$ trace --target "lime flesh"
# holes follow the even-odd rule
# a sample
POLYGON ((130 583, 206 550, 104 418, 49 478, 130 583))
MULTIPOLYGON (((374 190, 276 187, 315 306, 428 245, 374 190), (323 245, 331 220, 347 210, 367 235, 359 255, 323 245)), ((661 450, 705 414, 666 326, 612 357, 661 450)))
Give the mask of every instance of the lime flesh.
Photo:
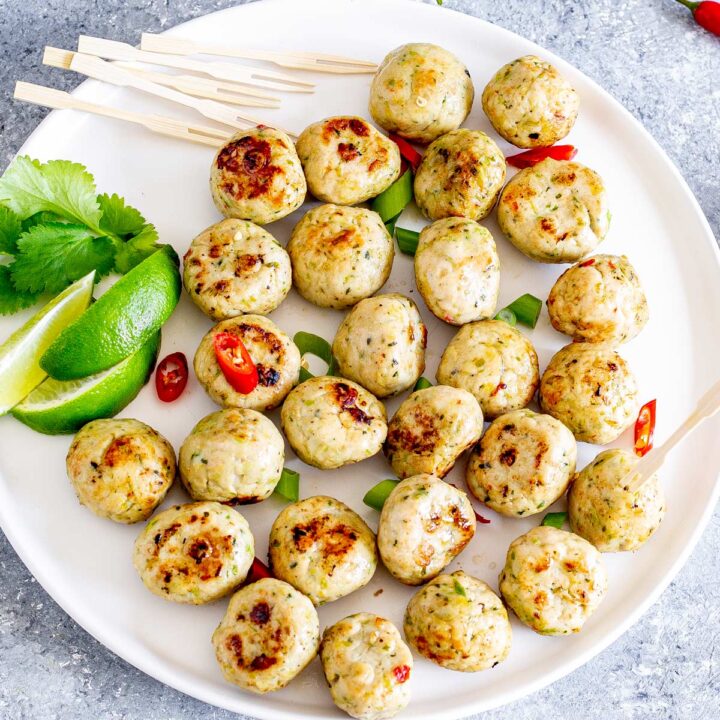
POLYGON ((147 381, 153 369, 160 343, 160 333, 156 332, 140 349, 117 365, 103 372, 80 380, 60 381, 49 377, 12 410, 13 416, 36 431, 47 434, 60 434, 73 433, 92 420, 114 416, 125 407, 138 393, 147 381))
POLYGON ((47 377, 47 373, 40 367, 40 358, 47 349, 66 327, 80 317, 90 303, 95 272, 91 272, 67 288, 44 307, 10 337, 0 348, 0 415, 4 414, 24 398, 47 377))
POLYGON ((92 305, 78 320, 64 330, 47 350, 40 360, 41 367, 52 377, 59 380, 73 380, 97 374, 116 365, 134 353, 156 333, 170 316, 179 300, 181 287, 177 257, 172 249, 165 247, 144 260, 119 280, 92 305))

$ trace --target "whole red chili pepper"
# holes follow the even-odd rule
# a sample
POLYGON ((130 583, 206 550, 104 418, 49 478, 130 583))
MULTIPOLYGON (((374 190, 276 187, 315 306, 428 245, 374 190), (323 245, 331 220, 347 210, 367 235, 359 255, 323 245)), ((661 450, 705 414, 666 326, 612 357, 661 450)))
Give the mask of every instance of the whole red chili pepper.
POLYGON ((177 352, 167 356, 158 364, 155 377, 155 381, 156 389, 159 399, 164 402, 172 402, 180 396, 186 387, 188 380, 188 365, 186 357, 183 353, 177 352))
POLYGON ((689 0, 677 0, 692 11, 695 21, 702 27, 716 35, 720 36, 720 3, 707 0, 699 2, 692 2, 689 0))
POLYGON ((560 161, 573 159, 577 153, 577 149, 572 145, 556 145, 554 146, 539 148, 535 148, 506 158, 506 162, 515 167, 522 169, 531 167, 545 159, 550 158, 560 161))

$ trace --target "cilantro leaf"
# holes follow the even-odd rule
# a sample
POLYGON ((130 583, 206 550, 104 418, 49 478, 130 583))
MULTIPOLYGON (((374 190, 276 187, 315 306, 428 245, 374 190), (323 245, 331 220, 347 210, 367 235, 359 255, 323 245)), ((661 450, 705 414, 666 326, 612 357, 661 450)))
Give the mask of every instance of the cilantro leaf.
POLYGON ((55 213, 71 221, 85 225, 99 235, 103 234, 99 227, 101 213, 93 177, 82 165, 64 160, 53 160, 43 164, 26 156, 19 156, 10 165, 0 179, 0 201, 4 202, 10 209, 23 219, 42 211, 55 213))
POLYGON ((116 194, 110 195, 102 194, 96 197, 102 213, 100 227, 104 232, 121 236, 138 234, 146 224, 146 220, 138 210, 126 204, 124 199, 116 194))
POLYGON ((3 264, 0 268, 0 315, 9 315, 31 306, 38 300, 38 294, 34 293, 18 292, 12 283, 11 278, 10 266, 3 264))
POLYGON ((41 211, 43 212, 36 213, 25 219, 21 222, 22 233, 25 233, 36 225, 51 222, 67 222, 64 218, 54 213, 46 211, 41 211))
POLYGON ((17 241, 22 231, 20 219, 14 212, 4 205, 0 205, 0 255, 4 254, 11 255, 15 254, 17 247, 17 241))
POLYGON ((106 274, 112 269, 114 258, 114 245, 111 239, 107 237, 96 238, 85 226, 75 224, 51 222, 36 226, 22 235, 18 241, 18 254, 10 269, 13 283, 16 289, 22 292, 49 292, 56 293, 95 268, 99 276, 106 274))
POLYGON ((147 223, 137 235, 125 242, 120 244, 116 249, 114 270, 121 274, 125 274, 139 263, 158 249, 158 233, 153 225, 147 223))

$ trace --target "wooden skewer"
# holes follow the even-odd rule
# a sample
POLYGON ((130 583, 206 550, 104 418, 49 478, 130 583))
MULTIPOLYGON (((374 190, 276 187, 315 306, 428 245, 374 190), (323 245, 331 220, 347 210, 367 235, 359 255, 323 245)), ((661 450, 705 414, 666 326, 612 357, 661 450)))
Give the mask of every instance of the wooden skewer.
POLYGON ((670 437, 662 446, 647 453, 621 481, 621 486, 625 486, 632 492, 637 491, 643 484, 649 478, 661 468, 669 453, 697 427, 705 420, 713 416, 720 408, 720 381, 717 381, 700 400, 695 409, 685 421, 670 437))
POLYGON ((282 67, 320 72, 343 74, 374 73, 377 69, 377 64, 371 61, 359 60, 347 57, 316 53, 293 51, 284 53, 227 46, 217 46, 169 36, 143 33, 141 39, 141 49, 145 51, 158 52, 181 55, 203 54, 236 58, 261 60, 273 63, 282 67))
POLYGON ((129 122, 140 125, 152 131, 166 136, 202 144, 217 148, 224 144, 228 139, 229 135, 220 130, 206 126, 187 125, 177 120, 156 115, 148 115, 109 107, 82 100, 66 92, 26 82, 18 81, 15 86, 14 99, 55 109, 74 109, 97 115, 129 122))
POLYGON ((140 62, 192 71, 212 76, 220 80, 278 91, 310 93, 314 92, 314 83, 298 79, 286 74, 254 67, 247 67, 230 63, 196 61, 177 56, 143 51, 125 43, 81 35, 78 42, 78 51, 84 54, 115 60, 134 62, 140 62))
MULTIPOLYGON (((212 100, 197 98, 141 78, 122 68, 98 58, 77 53, 71 53, 69 69, 95 79, 121 86, 132 87, 142 91, 194 109, 207 118, 220 122, 236 129, 244 129, 260 124, 271 124, 252 116, 238 113, 233 109, 212 100)), ((56 66, 61 62, 67 62, 68 51, 47 47, 42 62, 56 66)))
POLYGON ((122 67, 135 75, 159 84, 174 88, 180 91, 193 96, 216 100, 223 103, 252 107, 260 107, 275 108, 280 106, 280 99, 267 94, 266 100, 256 96, 251 98, 246 91, 231 83, 224 83, 218 80, 187 75, 172 75, 139 68, 129 63, 117 62, 118 66, 122 67))
MULTIPOLYGON (((135 75, 159 84, 168 86, 191 95, 217 100, 226 103, 267 107, 277 107, 280 102, 279 98, 256 90, 246 90, 231 83, 226 83, 212 79, 186 75, 172 75, 141 69, 124 62, 116 62, 116 66, 122 67, 135 75), (250 95, 260 98, 268 98, 265 100, 255 100, 245 99, 243 95, 250 95)), ((47 46, 45 50, 43 61, 46 65, 63 69, 71 69, 72 60, 77 53, 47 46)))

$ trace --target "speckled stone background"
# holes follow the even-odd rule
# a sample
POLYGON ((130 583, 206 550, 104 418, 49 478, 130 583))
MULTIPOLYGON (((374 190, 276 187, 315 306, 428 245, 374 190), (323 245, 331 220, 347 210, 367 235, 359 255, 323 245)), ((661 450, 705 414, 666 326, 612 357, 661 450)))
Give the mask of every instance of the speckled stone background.
MULTIPOLYGON (((445 0, 446 6, 490 21, 525 36, 564 57, 602 85, 637 116, 670 155, 694 191, 716 235, 720 235, 720 40, 696 27, 686 9, 671 0, 445 0)), ((563 680, 525 700, 484 715, 483 720, 621 720, 669 719, 718 720, 720 713, 720 515, 717 511, 685 569, 641 622, 597 658, 563 680)), ((83 631, 41 590, 0 532, 0 720, 228 720, 239 716, 208 706, 164 686, 120 660, 83 631)), ((78 77, 42 68, 39 61, 44 44, 71 48, 80 32, 137 42, 141 30, 159 31, 186 20, 236 3, 231 0, 0 0, 0 165, 5 166, 45 113, 41 108, 11 102, 13 81, 18 78, 70 89, 78 77)))

